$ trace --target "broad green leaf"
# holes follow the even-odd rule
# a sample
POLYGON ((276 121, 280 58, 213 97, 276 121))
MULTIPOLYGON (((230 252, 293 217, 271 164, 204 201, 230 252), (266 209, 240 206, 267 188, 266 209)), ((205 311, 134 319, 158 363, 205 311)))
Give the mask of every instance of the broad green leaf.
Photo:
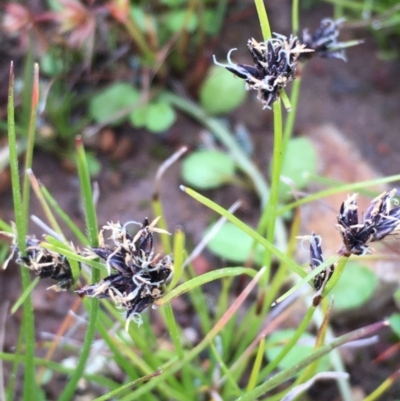
POLYGON ((174 109, 168 104, 164 102, 153 102, 148 105, 147 109, 146 122, 146 126, 148 130, 155 133, 159 133, 167 130, 172 126, 176 119, 176 114, 174 109))
POLYGON ((41 72, 46 74, 50 76, 56 76, 62 73, 64 66, 63 60, 59 57, 55 57, 51 52, 47 52, 41 57, 40 62, 40 66, 41 72))
POLYGON ((203 17, 204 29, 207 34, 211 35, 215 35, 220 27, 220 26, 217 22, 219 18, 214 9, 206 9, 204 12, 203 17))
POLYGON ((212 66, 200 90, 200 101, 202 106, 208 113, 215 114, 227 113, 238 107, 244 100, 246 96, 244 81, 236 77, 231 73, 223 68, 216 66, 212 66))
POLYGON ((185 182, 191 186, 201 189, 211 189, 219 187, 228 182, 233 181, 235 170, 235 166, 233 161, 227 154, 220 151, 212 150, 206 151, 198 151, 191 154, 182 162, 182 176, 185 182))
POLYGON ((87 161, 89 173, 91 177, 95 177, 98 176, 101 170, 101 164, 94 154, 91 152, 87 152, 87 161))
POLYGON ((176 114, 174 109, 167 103, 163 102, 155 101, 156 102, 151 102, 146 105, 138 107, 134 111, 130 113, 129 118, 133 126, 138 127, 144 127, 148 130, 154 133, 160 133, 165 131, 172 126, 176 119, 176 114))
POLYGON ((148 26, 146 26, 146 21, 148 17, 149 19, 149 15, 146 15, 143 9, 143 7, 133 6, 130 9, 130 15, 135 24, 140 30, 144 32, 147 30, 148 26))
MULTIPOLYGON (((251 256, 251 252, 254 242, 254 240, 232 223, 226 222, 209 242, 207 246, 211 252, 220 257, 229 261, 239 263, 243 263, 251 256)), ((257 263, 261 264, 263 255, 263 246, 257 246, 254 257, 257 263)), ((204 235, 206 235, 213 229, 214 225, 213 223, 206 231, 204 235)))
POLYGON ((139 91, 131 85, 127 83, 117 83, 110 86, 90 99, 89 106, 89 115, 98 123, 108 122, 109 120, 110 125, 117 125, 119 124, 127 119, 127 115, 123 116, 117 116, 126 108, 128 113, 129 107, 133 106, 139 99, 139 91))
POLYGON ((393 313, 388 319, 390 323, 390 325, 394 333, 400 338, 400 313, 393 313))
MULTIPOLYGON (((315 343, 315 337, 308 333, 303 333, 299 340, 281 361, 278 365, 281 369, 287 369, 293 367, 302 360, 312 354, 315 343)), ((284 346, 295 333, 294 329, 277 330, 267 338, 265 345, 267 358, 271 361, 278 356, 284 346)), ((330 365, 328 356, 324 356, 320 361, 318 367, 318 371, 324 371, 328 370, 330 365)))
POLYGON ((174 33, 183 30, 190 32, 194 32, 196 30, 198 23, 198 19, 196 14, 192 12, 189 16, 186 10, 176 10, 166 13, 163 20, 165 25, 169 31, 174 33))
POLYGON ((394 299, 394 301, 398 309, 400 309, 400 288, 396 290, 393 297, 394 299))
POLYGON ((187 3, 189 1, 187 0, 161 0, 161 4, 162 3, 170 7, 173 7, 182 5, 187 3))
MULTIPOLYGON (((284 161, 281 172, 281 177, 289 180, 296 189, 303 189, 309 184, 311 174, 316 174, 317 162, 317 156, 316 151, 310 140, 302 137, 292 139, 289 141, 284 161)), ((292 188, 290 184, 281 181, 280 188, 280 196, 285 199, 289 198, 292 192, 292 188)))
POLYGON ((337 310, 345 310, 358 308, 371 299, 378 283, 378 280, 374 272, 366 267, 354 262, 348 262, 339 281, 333 289, 331 293, 334 295, 334 308, 337 310))
POLYGON ((147 116, 148 105, 144 105, 138 107, 133 111, 129 114, 129 119, 131 123, 134 127, 141 128, 146 126, 146 122, 147 116))

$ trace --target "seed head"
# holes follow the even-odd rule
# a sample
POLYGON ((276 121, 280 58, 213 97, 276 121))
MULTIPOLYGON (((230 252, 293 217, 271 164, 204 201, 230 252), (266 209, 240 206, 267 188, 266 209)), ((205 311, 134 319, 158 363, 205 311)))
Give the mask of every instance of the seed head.
POLYGON ((346 257, 352 254, 361 255, 372 253, 368 243, 372 242, 379 241, 390 235, 397 236, 400 232, 400 207, 392 208, 392 200, 396 193, 396 188, 391 191, 383 193, 374 199, 371 203, 363 217, 361 222, 359 222, 358 215, 357 194, 348 197, 346 201, 342 203, 339 214, 337 218, 338 223, 336 227, 342 236, 344 247, 341 251, 346 257))
POLYGON ((153 232, 167 233, 155 227, 158 218, 150 224, 146 218, 137 234, 132 237, 126 230, 126 225, 109 223, 103 227, 99 235, 100 248, 92 248, 88 253, 99 257, 105 261, 110 274, 97 284, 88 285, 77 291, 78 293, 93 297, 112 299, 117 306, 126 310, 127 324, 131 318, 140 322, 139 314, 156 300, 164 295, 166 282, 173 274, 173 261, 169 255, 162 257, 153 254, 153 232), (103 231, 111 231, 112 246, 108 247, 104 244, 103 231))
POLYGON ((305 45, 307 49, 312 49, 315 53, 305 53, 301 55, 301 58, 309 58, 315 54, 323 58, 338 58, 346 61, 344 49, 346 47, 346 43, 338 42, 339 30, 340 25, 344 22, 343 18, 335 21, 328 18, 326 18, 321 21, 320 27, 311 35, 307 28, 303 32, 303 36, 302 41, 305 45))
MULTIPOLYGON (((317 268, 325 261, 322 254, 322 250, 321 246, 322 238, 314 233, 313 232, 309 238, 310 244, 310 266, 312 270, 317 268)), ((314 279, 314 287, 317 291, 321 289, 327 282, 331 277, 334 271, 334 265, 332 265, 327 268, 321 271, 314 279)))
POLYGON ((300 54, 304 52, 312 52, 312 49, 307 49, 298 41, 297 37, 290 36, 289 39, 283 35, 274 33, 275 37, 265 42, 258 42, 253 38, 248 41, 247 45, 254 62, 254 66, 243 64, 236 64, 231 61, 230 55, 235 49, 231 49, 227 55, 228 64, 224 64, 217 62, 214 55, 214 63, 225 68, 240 78, 244 79, 247 84, 247 89, 257 90, 258 98, 262 103, 264 108, 271 108, 271 104, 279 98, 280 92, 287 84, 295 78, 297 65, 297 60, 300 54))
MULTIPOLYGON (((1 233, 12 238, 13 242, 11 248, 12 249, 11 253, 3 265, 3 269, 6 269, 9 262, 13 259, 15 254, 17 254, 16 261, 18 264, 26 267, 37 274, 41 279, 50 278, 57 281, 56 285, 48 287, 56 291, 67 290, 74 282, 70 264, 67 258, 63 255, 48 249, 43 246, 44 242, 31 235, 26 237, 26 249, 24 254, 21 253, 16 243, 16 235, 11 233, 5 233, 1 233)), ((14 224, 13 228, 16 232, 14 224)))

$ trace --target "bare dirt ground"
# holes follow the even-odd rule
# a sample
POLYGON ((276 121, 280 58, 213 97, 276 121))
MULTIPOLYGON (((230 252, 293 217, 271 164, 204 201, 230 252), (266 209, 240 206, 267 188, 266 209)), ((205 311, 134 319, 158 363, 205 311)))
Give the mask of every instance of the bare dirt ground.
MULTIPOLYGON (((348 62, 314 59, 304 69, 300 100, 295 130, 297 135, 303 135, 323 124, 330 123, 337 127, 365 160, 382 176, 399 173, 400 140, 398 134, 400 123, 400 60, 385 62, 377 58, 378 50, 371 35, 364 31, 343 31, 344 39, 365 37, 365 44, 347 50, 348 62)), ((181 145, 188 144, 193 147, 198 143, 201 127, 184 117, 180 117, 177 124, 162 138, 144 132, 124 127, 124 135, 130 135, 132 150, 124 160, 116 162, 111 161, 105 156, 101 156, 102 170, 98 180, 100 188, 100 197, 98 205, 99 224, 109 221, 141 220, 145 216, 151 216, 150 205, 155 173, 162 160, 154 155, 161 146, 168 155, 181 145)), ((179 191, 180 169, 179 163, 169 169, 163 180, 161 194, 167 220, 171 229, 181 226, 194 245, 198 242, 211 217, 210 212, 179 191)), ((83 222, 79 201, 78 182, 76 176, 63 171, 58 160, 51 155, 36 150, 33 169, 35 173, 69 214, 78 222, 83 222)), ((260 168, 266 172, 272 148, 272 112, 262 110, 253 93, 249 93, 246 103, 230 116, 231 123, 243 122, 252 134, 256 149, 255 158, 260 168)), ((42 283, 35 291, 34 298, 37 338, 43 338, 43 333, 56 333, 60 322, 74 302, 74 297, 67 293, 56 295, 45 290, 49 283, 42 283)), ((245 18, 239 19, 228 18, 220 41, 209 53, 215 52, 222 60, 230 48, 239 47, 234 58, 238 61, 250 60, 245 44, 249 37, 261 38, 255 13, 245 18)), ((366 394, 399 367, 392 361, 391 366, 377 367, 370 363, 384 348, 385 341, 379 345, 360 352, 349 364, 353 385, 361 387, 366 394)), ((259 211, 255 197, 243 189, 231 186, 208 193, 211 198, 226 207, 238 199, 244 200, 244 206, 238 215, 247 222, 257 222, 259 211)), ((2 303, 7 300, 12 304, 19 298, 20 290, 16 265, 0 273, 0 298, 2 303)), ((269 12, 273 30, 285 34, 289 34, 290 20, 289 2, 276 2, 269 12)), ((301 13, 301 28, 316 29, 322 17, 331 16, 331 7, 319 6, 311 11, 301 13)), ((20 320, 20 312, 7 319, 5 350, 11 350, 15 344, 20 320)), ((8 221, 13 219, 12 213, 11 190, 1 195, 0 208, 0 217, 8 221)), ((315 400, 337 399, 333 386, 328 386, 329 391, 318 385, 312 393, 315 400)), ((338 326, 338 330, 343 332, 370 322, 356 320, 338 326)), ((388 394, 385 400, 394 400, 400 393, 400 387, 396 387, 388 394)), ((32 200, 32 214, 41 214, 37 202, 32 200)), ((381 310, 381 316, 387 315, 387 310, 381 310)), ((343 154, 338 159, 345 158, 350 155, 343 154)), ((31 229, 39 234, 38 228, 31 229)), ((371 322, 377 319, 373 315, 371 322)))

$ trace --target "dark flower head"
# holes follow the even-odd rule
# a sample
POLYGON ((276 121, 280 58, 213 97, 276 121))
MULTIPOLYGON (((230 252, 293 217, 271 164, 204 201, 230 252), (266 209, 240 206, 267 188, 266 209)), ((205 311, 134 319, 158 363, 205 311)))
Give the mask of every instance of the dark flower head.
POLYGON ((67 290, 74 282, 70 265, 68 260, 65 256, 53 251, 51 251, 42 246, 43 242, 33 236, 26 236, 26 249, 25 254, 22 254, 16 244, 15 234, 3 233, 9 236, 13 239, 12 250, 11 254, 5 262, 3 268, 5 269, 16 253, 17 255, 16 262, 21 265, 23 265, 38 275, 41 279, 50 278, 57 281, 56 285, 48 287, 56 291, 67 290))
MULTIPOLYGON (((309 247, 310 255, 310 263, 311 270, 317 269, 320 265, 324 263, 324 259, 322 254, 322 250, 321 246, 322 240, 321 236, 317 235, 313 232, 310 236, 300 236, 296 238, 304 240, 310 241, 310 249, 309 247)), ((334 271, 334 264, 325 269, 320 272, 314 279, 314 287, 316 291, 321 292, 328 281, 331 277, 334 271)))
MULTIPOLYGON (((309 238, 310 244, 310 266, 312 270, 317 269, 323 262, 324 264, 324 259, 322 254, 322 250, 321 246, 322 238, 314 233, 313 232, 309 238)), ((332 265, 327 268, 321 271, 314 279, 314 287, 317 291, 321 289, 327 282, 331 277, 334 271, 334 265, 332 265)))
POLYGON ((383 193, 373 200, 365 213, 361 222, 359 222, 358 215, 357 194, 353 194, 341 205, 340 212, 337 218, 338 223, 336 226, 342 236, 344 247, 342 253, 346 256, 350 256, 350 254, 361 255, 372 253, 368 243, 382 240, 389 235, 400 235, 400 207, 392 208, 392 200, 396 193, 396 188, 391 191, 383 193))
POLYGON ((105 260, 110 274, 98 283, 83 287, 78 293, 93 297, 112 299, 117 306, 126 309, 127 325, 131 319, 141 322, 140 313, 156 300, 164 295, 166 283, 173 273, 173 261, 169 255, 162 257, 153 254, 153 232, 166 233, 166 231, 155 227, 158 218, 150 224, 146 218, 138 232, 133 238, 126 230, 127 223, 123 226, 119 223, 109 223, 102 228, 99 236, 100 248, 91 248, 90 253, 100 257, 105 260), (110 239, 114 242, 110 248, 104 244, 103 231, 111 231, 110 239))
POLYGON ((302 41, 305 45, 307 49, 312 49, 316 53, 305 53, 300 56, 303 58, 307 58, 311 57, 315 54, 324 58, 338 58, 346 61, 344 50, 348 44, 337 41, 339 34, 339 26, 344 22, 343 18, 335 21, 326 17, 321 22, 320 26, 312 36, 306 28, 303 32, 303 36, 302 41))
POLYGON ((297 60, 300 54, 304 52, 312 52, 312 49, 306 49, 304 45, 300 44, 297 38, 292 36, 289 39, 281 34, 274 33, 275 37, 265 42, 258 42, 254 39, 250 39, 247 45, 254 62, 254 66, 243 64, 234 64, 231 60, 230 55, 235 49, 230 50, 227 57, 228 64, 218 63, 214 55, 214 63, 225 68, 240 78, 244 79, 247 84, 247 89, 257 90, 258 98, 262 103, 264 108, 271 108, 271 104, 279 98, 280 92, 287 84, 295 78, 297 65, 297 60))

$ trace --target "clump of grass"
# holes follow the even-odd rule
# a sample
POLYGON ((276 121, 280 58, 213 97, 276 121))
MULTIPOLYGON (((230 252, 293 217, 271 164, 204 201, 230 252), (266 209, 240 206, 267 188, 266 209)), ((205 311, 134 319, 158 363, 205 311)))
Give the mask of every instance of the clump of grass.
MULTIPOLYGON (((87 313, 84 339, 81 347, 74 347, 68 352, 75 357, 75 367, 69 368, 61 363, 50 360, 54 347, 44 359, 35 357, 34 313, 31 301, 32 287, 27 268, 21 267, 23 290, 16 307, 24 306, 23 323, 16 353, 0 353, 0 359, 14 363, 13 373, 21 363, 25 366, 23 399, 28 400, 43 383, 35 378, 36 370, 48 369, 52 374, 61 373, 70 375, 68 383, 61 391, 60 401, 72 399, 81 378, 100 386, 98 401, 117 397, 123 401, 167 399, 188 400, 215 399, 252 401, 268 394, 269 399, 293 400, 320 378, 339 380, 343 400, 351 400, 342 361, 334 349, 344 344, 373 334, 389 323, 385 320, 360 328, 335 339, 330 338, 328 295, 338 281, 350 255, 363 256, 369 252, 370 243, 398 233, 400 207, 391 208, 394 192, 384 193, 373 200, 363 219, 359 222, 355 195, 344 202, 338 215, 338 228, 343 240, 343 249, 325 261, 322 254, 321 239, 315 234, 309 235, 311 273, 292 259, 299 224, 295 217, 286 250, 274 246, 275 230, 282 213, 308 201, 318 199, 330 192, 344 190, 349 191, 379 182, 360 183, 332 189, 283 206, 279 197, 279 180, 287 142, 291 135, 294 120, 288 119, 284 129, 280 102, 285 84, 295 77, 295 64, 307 45, 316 52, 337 51, 328 39, 321 39, 333 26, 323 27, 306 43, 300 44, 296 38, 270 38, 269 25, 263 5, 257 0, 257 7, 265 35, 264 42, 249 41, 256 66, 231 65, 227 67, 258 90, 264 105, 273 106, 275 135, 272 181, 270 186, 259 184, 259 194, 268 195, 263 203, 259 225, 256 231, 215 202, 187 187, 181 187, 183 192, 209 208, 250 236, 264 251, 262 268, 238 266, 225 267, 196 276, 190 263, 184 269, 185 235, 179 228, 171 236, 163 235, 164 256, 153 255, 153 233, 167 233, 167 224, 162 213, 162 203, 157 189, 153 198, 154 208, 161 214, 160 229, 145 219, 134 236, 127 231, 128 224, 109 223, 99 231, 86 155, 81 138, 75 140, 76 158, 85 217, 85 234, 76 226, 43 186, 37 182, 31 170, 31 157, 27 158, 22 196, 19 182, 14 124, 13 83, 14 75, 10 73, 9 125, 10 164, 12 168, 16 226, 13 246, 20 262, 36 272, 40 278, 58 280, 57 289, 72 288, 85 297, 77 297, 77 305, 82 302, 87 313), (311 299, 304 297, 307 309, 301 322, 274 358, 266 360, 269 336, 278 329, 289 313, 295 297, 289 295, 309 282, 316 291, 311 299), (51 232, 41 240, 29 236, 27 228, 30 183, 42 205, 51 232), (312 322, 316 323, 317 334, 310 354, 291 366, 282 365, 312 322), (196 338, 190 338, 191 329, 178 319, 172 301, 186 292, 192 309, 198 320, 196 338), (158 306, 162 321, 163 338, 154 331, 149 314, 144 311, 150 305, 158 306), (222 284, 215 298, 216 307, 212 308, 202 288, 204 284, 217 280, 222 284), (323 355, 334 355, 334 372, 317 372, 317 366, 323 355), (118 377, 103 372, 104 364, 94 358, 103 354, 118 367, 118 377), (271 304, 284 287, 289 270, 298 282, 271 304), (234 277, 243 276, 246 284, 232 301, 234 277), (76 240, 67 239, 60 229, 59 220, 70 228, 76 240), (265 68, 262 74, 276 73, 273 80, 265 83, 260 71, 265 68), (278 271, 272 276, 272 267, 277 261, 278 271), (85 251, 70 245, 78 241, 85 251), (250 299, 258 286, 258 298, 250 299), (137 324, 125 325, 133 317, 137 324), (120 315, 118 308, 126 310, 125 316, 120 315), (111 233, 109 240, 104 238, 104 232, 111 233), (175 277, 169 283, 174 269, 175 277), (91 283, 82 286, 82 280, 91 283), (96 347, 100 343, 100 353, 96 347)), ((199 118, 203 117, 235 151, 235 156, 250 175, 256 171, 251 162, 230 141, 229 135, 213 120, 190 104, 189 110, 199 118)), ((34 135, 34 120, 38 93, 35 85, 32 103, 31 131, 34 135)), ((374 401, 388 387, 386 380, 368 399, 374 401)), ((16 383, 12 380, 8 383, 7 396, 11 399, 16 383)), ((68 316, 58 334, 57 343, 70 323, 68 316)), ((180 151, 161 169, 161 173, 181 155, 180 151)), ((292 105, 297 105, 298 90, 292 93, 292 105)), ((26 151, 31 155, 34 143, 30 141, 26 151)), ((293 31, 298 25, 294 17, 293 31)), ((172 95, 168 98, 181 104, 172 95)), ((390 176, 387 181, 398 179, 390 176)))

